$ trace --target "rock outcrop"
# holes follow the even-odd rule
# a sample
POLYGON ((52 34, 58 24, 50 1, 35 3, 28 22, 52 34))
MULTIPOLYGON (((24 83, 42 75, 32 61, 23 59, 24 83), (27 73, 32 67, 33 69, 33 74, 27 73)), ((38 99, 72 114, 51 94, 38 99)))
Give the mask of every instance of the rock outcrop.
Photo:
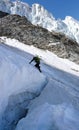
POLYGON ((58 55, 58 56, 63 58, 67 58, 74 62, 79 63, 79 46, 76 41, 75 41, 71 39, 70 39, 63 34, 54 32, 50 32, 47 30, 37 25, 37 26, 31 24, 26 18, 27 17, 22 17, 18 15, 7 15, 9 16, 5 16, 5 17, 0 19, 0 36, 6 36, 12 38, 14 38, 24 43, 25 44, 32 45, 34 46, 42 49, 51 51, 58 55))

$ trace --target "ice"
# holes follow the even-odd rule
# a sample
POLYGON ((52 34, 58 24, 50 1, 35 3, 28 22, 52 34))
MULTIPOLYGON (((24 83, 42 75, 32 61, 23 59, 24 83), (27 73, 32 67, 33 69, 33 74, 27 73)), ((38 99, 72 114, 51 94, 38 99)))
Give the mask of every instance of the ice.
POLYGON ((17 40, 4 37, 1 38, 2 44, 0 44, 0 80, 0 106, 1 104, 0 111, 0 115, 1 113, 5 116, 1 116, 3 120, 0 125, 0 130, 52 130, 79 130, 79 69, 79 65, 76 64, 68 60, 59 58, 59 57, 48 51, 44 51, 36 48, 32 46, 28 46, 23 44, 18 41, 17 40), (37 55, 36 54, 41 57, 41 67, 42 73, 39 72, 34 66, 34 64, 29 65, 29 61, 33 58, 33 55, 37 55), (31 100, 30 102, 28 101, 31 100))
POLYGON ((45 85, 47 82, 46 77, 41 73, 34 67, 29 65, 29 63, 26 56, 26 58, 25 58, 16 52, 14 51, 10 48, 4 45, 0 44, 0 126, 4 127, 2 129, 0 128, 0 130, 4 130, 5 125, 7 125, 7 129, 8 130, 9 130, 8 126, 8 122, 10 125, 10 121, 12 122, 14 120, 16 121, 21 112, 21 109, 26 109, 26 107, 28 104, 28 102, 40 94, 40 93, 45 86, 45 85), (16 110, 18 114, 16 114, 15 116, 16 110), (23 104, 24 102, 26 103, 25 105, 23 104), (19 104, 19 108, 18 106, 19 104), (19 114, 18 112, 19 110, 19 114), (7 121, 7 124, 6 123, 7 121))
POLYGON ((15 130, 27 130, 25 129, 32 130, 79 130, 79 113, 76 109, 75 111, 72 105, 65 104, 55 105, 51 105, 47 103, 43 105, 34 109, 33 111, 28 114, 26 118, 22 119, 18 124, 15 130))

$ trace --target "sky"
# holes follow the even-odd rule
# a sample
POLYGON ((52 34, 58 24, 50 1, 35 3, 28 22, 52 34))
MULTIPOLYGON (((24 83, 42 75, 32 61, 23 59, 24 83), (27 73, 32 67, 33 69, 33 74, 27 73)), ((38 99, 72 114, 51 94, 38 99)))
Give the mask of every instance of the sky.
POLYGON ((31 6, 33 3, 38 3, 44 6, 44 8, 48 10, 48 11, 52 13, 55 18, 58 19, 58 18, 63 19, 67 16, 71 16, 76 19, 79 20, 79 0, 48 0, 50 1, 46 0, 22 0, 22 1, 27 3, 31 6))

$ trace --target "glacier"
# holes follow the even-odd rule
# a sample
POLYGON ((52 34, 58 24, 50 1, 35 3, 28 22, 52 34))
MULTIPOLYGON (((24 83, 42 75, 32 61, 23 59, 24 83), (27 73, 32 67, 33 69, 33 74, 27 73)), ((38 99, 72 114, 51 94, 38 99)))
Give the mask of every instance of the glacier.
POLYGON ((19 42, 18 40, 12 39, 5 37, 1 37, 0 40, 1 44, 0 45, 0 94, 0 130, 53 130, 79 130, 79 65, 76 64, 66 59, 62 59, 58 57, 54 54, 48 51, 41 50, 34 47, 19 42), (34 67, 34 63, 33 62, 30 66, 29 62, 36 53, 41 59, 41 67, 42 73, 41 73, 34 67))
POLYGON ((49 31, 53 31, 63 33, 67 36, 73 39, 74 40, 76 40, 79 44, 79 21, 76 20, 70 16, 66 16, 64 20, 58 19, 54 19, 56 18, 43 7, 43 6, 36 3, 31 6, 31 7, 26 3, 23 2, 19 0, 13 2, 9 0, 0 0, 0 10, 11 14, 18 14, 18 15, 27 17, 27 18, 32 24, 42 26, 44 28, 48 29, 49 31))
POLYGON ((34 109, 34 111, 33 111, 30 113, 29 113, 27 117, 21 120, 17 126, 18 127, 14 130, 28 130, 26 129, 31 130, 78 130, 79 128, 78 124, 79 122, 79 115, 77 110, 73 110, 75 109, 71 106, 73 105, 64 104, 60 105, 50 105, 47 103, 43 105, 41 105, 41 106, 34 109))
POLYGON ((7 46, 0 43, 0 130, 10 130, 14 129, 19 119, 26 115, 28 110, 27 107, 30 101, 34 98, 38 96, 47 83, 47 81, 46 77, 33 67, 29 66, 29 64, 26 56, 25 58, 12 49, 13 48, 7 47, 7 46))

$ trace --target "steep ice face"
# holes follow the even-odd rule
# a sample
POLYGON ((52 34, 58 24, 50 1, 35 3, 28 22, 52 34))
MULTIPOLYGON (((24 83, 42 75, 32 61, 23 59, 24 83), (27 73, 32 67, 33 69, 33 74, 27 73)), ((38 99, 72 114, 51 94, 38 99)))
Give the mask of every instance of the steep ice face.
POLYGON ((69 16, 66 16, 65 20, 63 21, 67 26, 69 30, 69 32, 70 30, 78 43, 79 41, 79 21, 78 21, 73 18, 69 16))
POLYGON ((10 11, 11 5, 12 7, 12 2, 9 1, 11 0, 0 0, 0 11, 7 12, 7 13, 11 13, 10 11))
POLYGON ((53 15, 48 12, 48 11, 44 9, 44 7, 38 4, 33 4, 32 7, 32 23, 36 25, 37 24, 43 26, 45 28, 46 28, 51 31, 52 30, 58 31, 60 30, 64 30, 66 29, 62 29, 64 28, 62 27, 67 28, 66 24, 62 22, 64 21, 60 20, 56 20, 53 16, 53 15))
POLYGON ((26 16, 29 20, 31 16, 30 17, 31 12, 31 8, 28 4, 21 2, 18 0, 16 2, 12 2, 9 0, 1 0, 0 3, 0 10, 4 12, 6 12, 12 14, 17 14, 21 16, 26 16))
POLYGON ((29 63, 28 55, 25 56, 27 57, 23 57, 21 54, 21 51, 18 55, 18 50, 13 50, 7 46, 1 44, 1 41, 0 44, 0 130, 5 130, 3 129, 9 130, 13 130, 13 128, 18 121, 21 117, 26 114, 27 106, 31 99, 32 99, 39 95, 42 90, 45 86, 46 82, 47 84, 46 77, 38 71, 35 67, 29 66, 28 61, 29 63))
POLYGON ((32 7, 32 23, 36 25, 36 24, 41 25, 41 26, 50 30, 50 26, 53 26, 52 21, 55 22, 55 18, 51 15, 53 14, 48 13, 48 11, 44 9, 44 7, 38 4, 33 4, 32 7))
POLYGON ((44 28, 48 29, 50 31, 54 31, 63 33, 72 38, 75 39, 72 33, 71 34, 71 30, 69 30, 69 29, 66 23, 65 23, 60 19, 56 20, 53 16, 53 15, 48 12, 48 11, 44 9, 44 7, 38 4, 33 4, 32 7, 32 11, 31 16, 32 14, 31 18, 33 18, 31 20, 32 24, 37 25, 39 25, 43 27, 44 28))
POLYGON ((17 14, 21 16, 26 16, 30 21, 31 15, 31 8, 28 4, 18 1, 14 2, 13 1, 13 6, 11 6, 10 10, 12 15, 13 14, 17 14))

